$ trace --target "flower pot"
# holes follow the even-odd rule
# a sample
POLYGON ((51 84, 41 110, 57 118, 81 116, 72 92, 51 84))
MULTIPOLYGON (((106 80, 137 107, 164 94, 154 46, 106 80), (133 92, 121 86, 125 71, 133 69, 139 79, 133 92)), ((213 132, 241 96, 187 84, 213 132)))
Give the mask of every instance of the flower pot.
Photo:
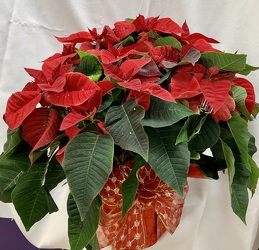
POLYGON ((188 183, 185 184, 184 192, 184 196, 181 197, 158 177, 148 164, 141 168, 137 174, 139 181, 138 189, 136 191, 135 198, 133 204, 122 220, 123 200, 121 189, 122 183, 127 179, 132 169, 132 162, 130 161, 115 167, 108 180, 101 192, 103 204, 101 211, 100 227, 98 228, 97 235, 101 247, 112 245, 113 249, 143 249, 151 246, 156 243, 162 234, 167 230, 172 234, 176 229, 180 221, 181 216, 184 203, 184 199, 188 190, 188 183))

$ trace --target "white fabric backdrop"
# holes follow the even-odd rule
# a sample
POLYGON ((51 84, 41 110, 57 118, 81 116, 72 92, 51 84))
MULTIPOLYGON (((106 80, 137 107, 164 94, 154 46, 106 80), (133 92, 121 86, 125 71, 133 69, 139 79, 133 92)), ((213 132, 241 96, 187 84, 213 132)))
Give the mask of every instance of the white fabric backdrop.
MULTIPOLYGON (((139 13, 147 17, 152 16, 170 17, 180 25, 187 19, 191 32, 201 32, 222 42, 216 47, 227 52, 236 52, 248 54, 248 63, 259 67, 259 29, 258 22, 259 4, 258 0, 206 0, 197 0, 193 1, 183 0, 77 0, 47 0, 43 1, 25 0, 0 0, 1 5, 0 12, 0 114, 4 114, 5 104, 12 92, 20 90, 30 78, 23 69, 25 67, 40 68, 40 61, 61 50, 61 45, 54 39, 54 35, 65 36, 75 32, 95 27, 100 29, 106 24, 111 25, 115 22, 130 17, 135 18, 139 13)), ((189 180, 190 190, 186 200, 181 222, 174 235, 165 234, 152 249, 201 250, 223 250, 227 249, 244 250, 258 250, 259 244, 256 239, 259 217, 259 189, 250 202, 247 217, 247 225, 243 224, 232 212, 226 175, 222 175, 219 181, 205 180, 189 180)), ((18 216, 12 206, 0 203, 0 217, 11 217, 15 219, 21 229, 32 243, 38 247, 50 247, 68 248, 67 231, 66 199, 68 191, 66 186, 60 187, 52 192, 60 209, 58 213, 50 215, 32 228, 30 232, 25 233, 18 216)), ((253 82, 259 99, 259 71, 249 75, 248 79, 253 82)), ((0 147, 4 144, 6 137, 6 125, 0 119, 0 147)), ((259 142, 258 120, 252 123, 250 127, 257 140, 257 147, 259 142)), ((259 155, 257 154, 255 159, 259 165, 259 155)))

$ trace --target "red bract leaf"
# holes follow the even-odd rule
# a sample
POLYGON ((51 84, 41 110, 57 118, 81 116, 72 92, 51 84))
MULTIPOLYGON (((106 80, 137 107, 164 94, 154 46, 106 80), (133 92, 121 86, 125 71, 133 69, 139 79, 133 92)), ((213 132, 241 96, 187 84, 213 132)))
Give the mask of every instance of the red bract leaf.
POLYGON ((71 54, 75 52, 75 44, 63 44, 63 49, 62 54, 63 56, 71 54))
POLYGON ((81 43, 87 41, 93 41, 93 37, 92 36, 89 32, 83 31, 75 33, 74 33, 70 35, 67 37, 57 37, 56 35, 56 39, 60 42, 65 43, 81 43))
POLYGON ((121 64, 120 68, 122 71, 124 75, 124 79, 127 80, 128 80, 135 76, 143 66, 150 62, 152 60, 149 58, 141 58, 139 59, 130 59, 126 61, 121 64))
POLYGON ((98 40, 102 39, 104 35, 105 30, 103 29, 102 33, 100 34, 98 34, 98 32, 96 28, 90 29, 88 27, 88 30, 90 34, 93 38, 93 39, 98 40))
POLYGON ((61 76, 69 72, 71 72, 71 71, 73 64, 72 63, 70 64, 61 65, 60 69, 59 70, 59 75, 61 75, 61 76))
POLYGON ((95 114, 96 110, 95 110, 92 112, 87 114, 75 113, 71 112, 65 116, 60 126, 60 131, 65 130, 77 124, 82 121, 87 120, 87 119, 95 114))
POLYGON ((194 47, 201 52, 211 51, 220 52, 220 50, 213 48, 211 44, 210 44, 204 39, 197 39, 193 44, 194 47))
POLYGON ((221 107, 227 99, 228 98, 231 85, 231 81, 229 80, 221 80, 211 81, 207 79, 202 79, 200 82, 200 87, 205 98, 213 109, 213 114, 215 114, 221 107))
POLYGON ((235 77, 233 80, 236 86, 240 86, 244 88, 245 88, 246 92, 247 92, 247 96, 245 100, 245 104, 248 111, 251 114, 254 108, 255 102, 255 94, 253 85, 248 80, 243 78, 235 77))
POLYGON ((36 108, 24 121, 22 125, 22 138, 30 144, 33 148, 30 154, 37 149, 42 147, 53 141, 58 134, 60 125, 61 123, 61 117, 58 111, 54 109, 45 108, 41 107, 43 108, 36 108))
MULTIPOLYGON (((115 48, 113 45, 109 44, 108 43, 108 51, 113 54, 115 57, 119 56, 120 52, 119 54, 119 49, 115 48)), ((107 51, 107 50, 101 50, 103 51, 107 51)), ((119 47, 120 48, 122 45, 119 46, 119 47)))
POLYGON ((104 40, 107 45, 109 43, 113 45, 120 42, 122 40, 118 37, 117 37, 115 33, 110 27, 106 25, 107 26, 104 26, 101 36, 104 40))
POLYGON ((56 158, 60 165, 62 166, 63 158, 64 158, 64 154, 66 147, 65 145, 64 147, 63 147, 60 149, 59 150, 56 154, 56 158))
POLYGON ((100 107, 102 103, 102 92, 99 87, 99 89, 93 94, 95 95, 91 96, 84 104, 81 105, 84 106, 86 111, 87 112, 92 112, 92 111, 96 112, 100 107))
POLYGON ((230 119, 232 117, 231 112, 232 111, 234 111, 235 107, 235 103, 234 99, 230 96, 228 95, 227 99, 226 100, 223 104, 218 110, 216 113, 212 113, 210 114, 216 122, 222 121, 226 121, 230 119))
POLYGON ((107 46, 109 43, 112 44, 112 45, 120 42, 120 38, 116 36, 113 30, 107 25, 105 25, 102 31, 99 35, 96 28, 91 29, 93 30, 88 29, 89 31, 89 32, 95 41, 96 43, 95 48, 99 49, 101 47, 107 47, 107 46))
POLYGON ((124 79, 124 75, 122 71, 118 66, 111 64, 105 64, 101 65, 103 66, 104 73, 106 76, 110 76, 110 77, 115 79, 118 80, 122 81, 124 79))
POLYGON ((134 24, 131 23, 126 21, 122 21, 118 22, 115 22, 114 27, 115 25, 114 32, 116 35, 116 36, 120 38, 121 40, 135 31, 135 27, 134 24))
POLYGON ((205 75, 206 71, 205 67, 201 64, 197 63, 193 66, 192 64, 187 64, 179 66, 177 66, 176 71, 177 73, 184 72, 191 74, 200 73, 203 75, 205 75))
POLYGON ((147 31, 153 30, 152 29, 153 27, 157 21, 159 17, 152 17, 146 18, 142 15, 139 15, 133 22, 136 28, 136 32, 137 30, 138 32, 142 30, 147 31))
POLYGON ((57 60, 53 60, 55 61, 47 62, 43 63, 42 68, 42 70, 45 76, 46 76, 46 80, 51 83, 55 81, 55 79, 59 76, 59 72, 61 67, 61 63, 57 60))
MULTIPOLYGON (((196 97, 192 98, 187 99, 189 100, 184 100, 184 102, 188 102, 186 104, 186 105, 189 109, 193 110, 196 114, 199 114, 200 112, 200 108, 199 108, 201 104, 202 103, 198 100, 199 96, 198 95, 196 99, 196 97)), ((182 103, 184 104, 186 103, 182 103)))
POLYGON ((150 94, 137 91, 133 90, 131 90, 128 95, 127 100, 132 99, 137 99, 138 103, 138 105, 142 106, 145 110, 146 111, 147 111, 150 105, 150 94))
POLYGON ((209 43, 218 43, 220 42, 212 38, 206 36, 200 33, 194 33, 190 35, 185 39, 189 42, 192 43, 196 41, 197 40, 202 39, 209 43))
POLYGON ((78 72, 70 72, 65 75, 66 77, 66 83, 62 92, 58 93, 50 92, 48 95, 48 100, 53 104, 59 106, 67 107, 72 106, 77 106, 83 103, 89 99, 91 97, 98 91, 100 91, 100 89, 90 78, 83 74, 78 72))
POLYGON ((50 62, 62 56, 62 54, 60 53, 55 53, 54 55, 50 56, 44 60, 42 61, 45 62, 50 62))
POLYGON ((22 92, 27 91, 33 91, 40 92, 40 89, 36 83, 37 82, 28 82, 24 87, 22 90, 22 92))
POLYGON ((186 21, 186 19, 182 26, 182 29, 183 31, 181 35, 183 36, 181 37, 186 37, 190 35, 190 33, 188 25, 186 21))
POLYGON ((103 96, 112 90, 116 87, 115 83, 112 82, 107 80, 102 80, 104 81, 97 82, 97 84, 100 88, 102 92, 102 96, 103 96))
POLYGON ((101 53, 101 61, 105 64, 113 63, 121 59, 121 57, 117 57, 118 53, 116 49, 116 53, 111 53, 111 52, 106 50, 102 50, 101 53))
POLYGON ((144 108, 147 111, 150 105, 150 96, 154 96, 160 98, 160 99, 172 102, 174 101, 174 99, 171 95, 171 93, 164 89, 159 85, 155 83, 147 82, 142 82, 140 90, 136 91, 137 90, 131 90, 128 96, 127 100, 130 99, 134 98, 138 100, 138 104, 144 108))
POLYGON ((87 42, 84 42, 80 45, 79 50, 85 52, 89 51, 87 50, 95 49, 95 45, 90 41, 85 41, 87 42))
POLYGON ((71 112, 64 117, 62 122, 60 126, 60 130, 62 131, 71 127, 84 120, 85 120, 86 116, 82 114, 78 113, 71 113, 71 112))
POLYGON ((150 62, 151 59, 149 58, 142 58, 138 59, 130 59, 123 62, 119 68, 118 66, 111 64, 103 64, 103 67, 105 75, 107 75, 119 81, 128 81, 136 75, 141 68, 145 65, 150 62))
POLYGON ((5 121, 11 130, 12 130, 20 126, 26 117, 34 110, 36 106, 39 102, 41 98, 40 92, 36 91, 23 91, 21 92, 17 92, 11 95, 11 96, 8 100, 6 109, 5 113, 3 117, 5 121))
POLYGON ((154 60, 158 65, 159 67, 163 67, 163 61, 167 61, 176 63, 178 61, 179 57, 179 51, 176 49, 169 45, 164 45, 166 46, 159 46, 155 47, 149 51, 149 54, 154 60))
POLYGON ((222 72, 224 73, 220 72, 218 74, 214 75, 213 79, 219 79, 217 80, 222 79, 229 79, 234 77, 236 73, 234 72, 222 72))
POLYGON ((189 74, 184 72, 176 74, 171 78, 171 94, 175 99, 179 99, 190 98, 199 95, 201 92, 200 85, 197 79, 189 74))
POLYGON ((44 83, 46 84, 38 84, 39 88, 42 90, 56 92, 62 92, 64 88, 66 82, 66 78, 65 76, 61 76, 59 77, 58 77, 52 85, 50 84, 44 83))
POLYGON ((46 78, 42 71, 40 70, 29 68, 25 68, 25 71, 32 77, 39 82, 45 82, 46 80, 46 78))
POLYGON ((183 45, 181 50, 182 56, 183 58, 190 50, 191 49, 195 47, 191 44, 187 44, 183 45))
POLYGON ((207 69, 206 74, 208 78, 210 78, 218 74, 219 72, 218 65, 215 65, 207 69))
POLYGON ((42 66, 42 70, 44 75, 46 76, 47 80, 53 81, 62 74, 67 73, 70 69, 71 68, 70 64, 68 67, 62 69, 63 64, 72 59, 76 56, 76 53, 72 53, 74 54, 71 54, 54 59, 56 60, 44 62, 42 66), (67 71, 67 72, 64 72, 64 69, 68 70, 67 71))
POLYGON ((166 90, 159 85, 155 83, 142 83, 140 91, 146 93, 150 94, 151 95, 159 98, 163 100, 171 102, 175 100, 174 99, 171 94, 171 93, 166 90))
POLYGON ((149 45, 148 37, 146 33, 143 33, 139 35, 142 37, 139 39, 137 43, 134 43, 130 45, 128 45, 124 47, 122 46, 123 45, 119 46, 118 50, 120 54, 120 55, 127 54, 129 53, 134 55, 134 51, 135 51, 135 55, 137 50, 138 54, 142 52, 147 52, 149 49, 149 45))
POLYGON ((69 140, 73 139, 74 137, 80 133, 82 129, 80 129, 76 126, 74 126, 67 128, 65 131, 66 134, 69 138, 69 140))
POLYGON ((104 134, 106 134, 110 135, 110 134, 106 129, 104 122, 98 122, 97 125, 104 134))
POLYGON ((100 57, 101 57, 101 61, 105 64, 108 64, 116 62, 126 57, 134 56, 139 54, 144 53, 133 49, 137 46, 143 42, 139 42, 139 43, 129 46, 125 47, 121 46, 117 49, 110 44, 108 44, 108 50, 105 49, 101 50, 100 57))
POLYGON ((195 164, 190 164, 188 173, 188 177, 195 178, 199 178, 204 179, 205 177, 199 169, 197 165, 195 164))
POLYGON ((176 23, 171 19, 169 18, 160 18, 162 19, 158 19, 153 28, 153 30, 159 32, 172 34, 173 33, 182 33, 184 32, 182 28, 176 23))
POLYGON ((87 113, 92 113, 93 116, 95 113, 100 107, 102 103, 102 93, 100 89, 99 89, 86 101, 80 105, 76 106, 71 106, 71 108, 74 112, 81 113, 85 115, 87 113))
POLYGON ((123 87, 127 89, 140 91, 141 87, 141 83, 142 84, 140 79, 136 78, 133 79, 128 81, 119 81, 118 84, 123 87))

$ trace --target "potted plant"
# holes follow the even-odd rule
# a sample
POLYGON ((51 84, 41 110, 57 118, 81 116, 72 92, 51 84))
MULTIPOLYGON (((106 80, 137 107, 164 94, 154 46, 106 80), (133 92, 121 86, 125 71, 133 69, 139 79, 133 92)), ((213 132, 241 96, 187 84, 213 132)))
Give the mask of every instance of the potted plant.
POLYGON ((67 37, 56 37, 63 45, 63 50, 44 60, 41 70, 28 68, 24 69, 34 79, 24 86, 22 90, 12 94, 7 103, 4 119, 9 127, 0 165, 0 200, 13 203, 27 231, 49 213, 59 211, 49 192, 62 181, 67 180, 70 191, 67 203, 68 221, 68 233, 71 249, 97 249, 110 245, 115 249, 142 249, 153 245, 166 230, 173 233, 180 221, 184 199, 188 191, 187 177, 208 178, 218 179, 218 171, 228 171, 231 202, 234 213, 245 223, 250 191, 255 192, 259 171, 252 157, 256 151, 255 138, 249 133, 248 124, 257 114, 258 110, 253 85, 243 77, 258 68, 247 64, 245 54, 223 52, 211 46, 218 41, 199 33, 191 33, 186 22, 181 27, 170 18, 148 17, 140 16, 115 23, 113 29, 106 25, 100 33, 95 29, 72 34, 67 37))

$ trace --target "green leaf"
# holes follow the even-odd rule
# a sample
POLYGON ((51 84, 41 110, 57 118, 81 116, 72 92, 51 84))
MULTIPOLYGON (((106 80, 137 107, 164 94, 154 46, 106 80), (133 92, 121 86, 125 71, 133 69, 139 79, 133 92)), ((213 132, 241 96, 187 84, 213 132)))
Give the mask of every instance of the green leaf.
POLYGON ((248 152, 250 156, 252 156, 257 152, 257 148, 255 142, 255 137, 251 134, 250 133, 250 138, 248 146, 248 152))
POLYGON ((248 205, 249 200, 246 186, 238 184, 241 180, 244 181, 244 179, 238 178, 237 177, 237 181, 234 182, 233 182, 232 186, 231 201, 231 205, 234 212, 243 222, 245 225, 246 223, 246 213, 248 205), (236 184, 235 182, 236 182, 238 183, 236 184))
POLYGON ((13 188, 6 190, 0 194, 0 200, 4 203, 12 203, 11 192, 12 194, 13 188))
POLYGON ((155 41, 154 46, 161 46, 170 45, 175 48, 179 50, 183 49, 181 44, 177 39, 172 36, 168 36, 166 37, 159 38, 155 41))
POLYGON ((249 163, 251 167, 250 182, 249 180, 250 186, 251 187, 249 187, 252 193, 253 196, 255 192, 255 189, 256 191, 259 175, 259 167, 258 169, 256 162, 251 158, 253 157, 249 156, 249 163))
MULTIPOLYGON (((172 74, 171 70, 167 71, 160 79, 160 80, 157 81, 157 85, 158 83, 159 85, 163 83, 164 82, 169 80, 169 82, 172 76, 172 74)), ((151 97, 153 97, 152 95, 151 97)))
POLYGON ((180 120, 191 115, 195 114, 194 112, 183 105, 179 103, 168 102, 155 97, 150 96, 152 97, 151 98, 150 106, 146 113, 144 118, 141 122, 143 126, 150 126, 156 128, 162 127, 169 126, 176 123, 180 120))
POLYGON ((97 82, 100 78, 102 76, 102 72, 103 72, 102 66, 97 56, 87 53, 88 52, 77 51, 78 54, 81 59, 80 62, 78 69, 78 71, 86 75, 95 82, 97 82))
POLYGON ((133 167, 127 179, 123 182, 121 187, 123 199, 122 210, 122 218, 124 218, 124 217, 130 208, 131 208, 134 201, 135 197, 138 187, 138 180, 137 176, 138 170, 146 164, 146 163, 142 157, 138 155, 136 155, 133 161, 133 167))
POLYGON ((235 141, 240 152, 244 160, 244 161, 248 162, 248 146, 250 138, 250 133, 249 135, 247 124, 243 118, 239 116, 236 112, 232 112, 232 116, 231 119, 228 120, 227 123, 235 141))
POLYGON ((100 215, 100 209, 102 202, 100 197, 98 194, 93 200, 83 221, 82 221, 78 210, 77 205, 71 194, 70 194, 68 198, 67 206, 68 216, 69 216, 68 221, 68 229, 69 241, 71 250, 81 250, 89 244, 95 235, 96 231, 98 227, 100 215))
POLYGON ((54 188, 62 181, 66 178, 64 171, 62 167, 56 159, 57 158, 53 157, 50 162, 48 168, 45 178, 45 183, 44 183, 47 189, 50 191, 54 188))
POLYGON ((228 170, 229 183, 230 189, 231 191, 233 181, 235 174, 235 159, 232 152, 231 148, 222 140, 221 139, 221 143, 222 149, 227 166, 228 170))
POLYGON ((101 106, 98 110, 97 113, 103 113, 103 111, 109 107, 110 107, 113 102, 113 100, 112 95, 107 95, 106 94, 106 99, 104 99, 105 97, 103 97, 102 105, 101 106))
POLYGON ((134 41, 135 41, 133 36, 129 36, 127 37, 120 42, 119 44, 124 45, 122 46, 126 46, 130 44, 134 43, 134 41))
POLYGON ((148 38, 157 39, 157 38, 161 38, 161 36, 156 32, 152 30, 150 30, 146 33, 148 37, 148 38))
POLYGON ((16 184, 16 183, 19 178, 23 173, 23 172, 14 160, 10 160, 4 159, 0 161, 0 196, 7 190, 13 188, 16 184))
POLYGON ((238 86, 235 86, 231 88, 231 89, 233 96, 234 99, 236 104, 237 109, 244 115, 247 120, 252 121, 253 119, 250 115, 250 114, 247 109, 245 104, 245 100, 247 96, 247 94, 246 90, 242 87, 238 86))
POLYGON ((256 117, 259 112, 259 104, 257 103, 255 103, 252 113, 253 117, 256 117))
POLYGON ((41 161, 38 159, 42 158, 46 158, 47 156, 47 151, 48 147, 44 147, 46 148, 40 148, 36 150, 31 152, 29 155, 30 160, 31 164, 33 164, 37 161, 41 161))
POLYGON ((233 139, 229 139, 225 140, 225 143, 231 148, 235 161, 235 171, 233 179, 232 184, 230 187, 231 197, 231 205, 234 212, 245 224, 246 222, 246 213, 248 205, 249 200, 248 193, 247 185, 251 174, 251 167, 249 163, 245 161, 244 161, 243 157, 238 148, 234 139, 232 138, 233 139))
POLYGON ((148 154, 148 138, 141 124, 141 120, 143 119, 145 112, 143 108, 137 104, 137 100, 131 99, 120 106, 114 106, 109 109, 106 115, 105 120, 106 129, 110 133, 114 140, 117 145, 124 149, 137 153, 143 157, 147 162, 148 154))
POLYGON ((78 135, 68 142, 64 156, 63 165, 64 170, 72 196, 74 197, 76 203, 80 214, 81 219, 83 221, 94 199, 99 193, 106 182, 112 170, 113 163, 114 143, 111 136, 102 134, 98 135, 91 133, 85 132, 78 135))
POLYGON ((8 190, 12 190, 16 184, 18 180, 23 173, 24 172, 28 170, 30 166, 30 162, 28 157, 29 151, 30 153, 31 148, 26 142, 22 141, 16 146, 14 147, 9 147, 6 152, 6 155, 4 152, 0 157, 0 200, 4 199, 8 196, 9 197, 10 192, 8 192, 8 190), (8 150, 11 148, 12 148, 12 150, 8 150))
POLYGON ((249 200, 247 187, 247 183, 249 176, 250 178, 250 173, 248 163, 244 162, 240 155, 235 155, 234 153, 235 161, 235 174, 231 187, 231 202, 232 208, 235 214, 246 224, 246 213, 248 205, 249 200))
POLYGON ((171 126, 162 128, 155 128, 146 127, 146 131, 148 135, 150 145, 149 158, 148 162, 152 168, 161 179, 181 196, 183 196, 184 185, 185 185, 190 162, 190 153, 188 149, 188 145, 185 141, 176 145, 176 138, 180 130, 181 126, 177 124, 171 126))
POLYGON ((100 248, 97 236, 95 234, 94 236, 87 246, 86 245, 86 250, 100 250, 100 248))
POLYGON ((217 65, 219 71, 226 71, 239 72, 244 70, 246 66, 246 55, 242 54, 223 53, 221 52, 205 52, 201 54, 201 58, 203 65, 207 68, 217 65))
POLYGON ((183 142, 188 142, 191 140, 200 133, 202 127, 207 117, 207 115, 193 115, 189 117, 188 118, 185 122, 176 138, 176 144, 183 142))
POLYGON ((259 67, 255 67, 248 64, 246 64, 245 67, 246 68, 242 71, 238 73, 246 76, 251 73, 251 72, 259 69, 259 67))
POLYGON ((4 156, 7 157, 12 154, 22 141, 23 140, 21 136, 21 131, 20 126, 18 129, 12 130, 8 129, 7 132, 7 140, 5 144, 4 145, 4 156))
POLYGON ((227 167, 224 160, 218 159, 214 157, 209 156, 204 154, 200 154, 200 159, 196 160, 192 160, 191 162, 197 164, 197 165, 204 176, 206 176, 213 179, 217 179, 219 178, 218 173, 218 171, 220 171, 227 168, 225 167, 227 167))
POLYGON ((57 211, 58 209, 53 200, 43 185, 47 164, 45 163, 39 163, 33 165, 28 172, 22 174, 18 180, 16 185, 12 193, 12 200, 16 210, 20 217, 27 231, 37 222, 43 218, 47 213, 51 213, 57 211))
POLYGON ((60 145, 61 140, 66 137, 66 134, 64 133, 59 134, 54 140, 52 140, 49 144, 48 146, 47 144, 48 156, 51 157, 56 152, 60 145))
POLYGON ((189 141, 189 148, 190 150, 203 151, 207 149, 207 148, 211 148, 218 140, 220 135, 220 128, 219 124, 214 121, 210 116, 208 116, 201 128, 198 134, 189 141))

